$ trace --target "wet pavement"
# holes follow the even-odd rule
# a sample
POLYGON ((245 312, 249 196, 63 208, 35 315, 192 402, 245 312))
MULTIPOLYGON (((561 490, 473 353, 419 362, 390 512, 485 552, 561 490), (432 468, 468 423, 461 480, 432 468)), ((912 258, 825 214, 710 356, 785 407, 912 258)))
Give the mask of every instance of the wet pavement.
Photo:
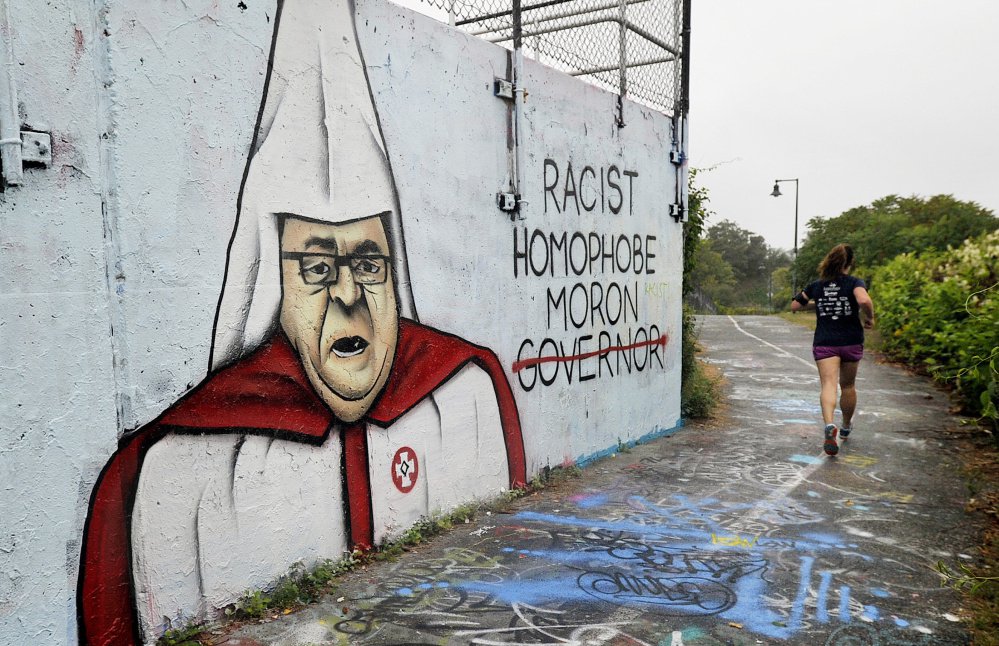
POLYGON ((673 436, 639 446, 586 467, 581 478, 514 502, 507 513, 483 516, 407 553, 394 562, 378 563, 346 575, 329 601, 263 624, 247 625, 229 637, 228 645, 275 644, 483 645, 522 644, 637 646, 796 644, 842 646, 967 644, 956 592, 941 587, 933 566, 940 560, 953 568, 975 555, 975 524, 964 511, 966 496, 958 458, 946 440, 946 429, 958 422, 947 414, 948 398, 925 380, 867 358, 860 367, 855 431, 834 459, 823 455, 816 369, 810 358, 811 331, 775 317, 712 317, 699 321, 705 359, 725 375, 728 402, 721 421, 689 424, 673 436))

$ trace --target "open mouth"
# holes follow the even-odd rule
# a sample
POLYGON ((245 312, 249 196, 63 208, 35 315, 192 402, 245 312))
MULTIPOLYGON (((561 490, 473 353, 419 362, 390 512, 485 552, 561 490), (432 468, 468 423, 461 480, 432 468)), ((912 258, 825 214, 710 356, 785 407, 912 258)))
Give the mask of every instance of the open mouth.
POLYGON ((366 340, 359 336, 352 336, 339 338, 331 346, 332 351, 338 358, 346 358, 356 356, 362 353, 367 348, 369 344, 366 340))

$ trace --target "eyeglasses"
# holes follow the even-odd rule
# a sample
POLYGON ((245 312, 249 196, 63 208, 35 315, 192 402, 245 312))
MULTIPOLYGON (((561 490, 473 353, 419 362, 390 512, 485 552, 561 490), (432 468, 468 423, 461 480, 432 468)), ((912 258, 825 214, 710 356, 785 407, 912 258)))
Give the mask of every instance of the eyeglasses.
POLYGON ((367 285, 383 284, 387 280, 389 255, 339 255, 303 252, 282 252, 281 257, 285 259, 298 261, 300 274, 305 284, 312 285, 327 285, 337 284, 339 277, 339 268, 344 265, 349 268, 355 283, 367 285))

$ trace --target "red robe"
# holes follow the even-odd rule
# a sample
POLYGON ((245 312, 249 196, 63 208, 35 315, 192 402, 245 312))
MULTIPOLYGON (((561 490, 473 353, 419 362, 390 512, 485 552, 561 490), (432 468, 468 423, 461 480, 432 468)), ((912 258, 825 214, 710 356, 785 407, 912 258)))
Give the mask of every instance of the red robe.
MULTIPOLYGON (((141 643, 131 572, 130 518, 145 452, 167 433, 254 433, 321 446, 337 420, 310 385, 299 358, 285 336, 279 332, 251 355, 209 377, 154 421, 123 438, 95 484, 83 536, 77 600, 80 645, 118 646, 141 643)), ((513 394, 498 359, 491 350, 405 319, 400 320, 398 348, 386 386, 364 418, 344 428, 344 447, 351 542, 362 549, 373 544, 373 526, 367 454, 366 423, 387 427, 471 362, 489 373, 495 389, 507 452, 511 488, 526 484, 526 464, 519 418, 513 394)))

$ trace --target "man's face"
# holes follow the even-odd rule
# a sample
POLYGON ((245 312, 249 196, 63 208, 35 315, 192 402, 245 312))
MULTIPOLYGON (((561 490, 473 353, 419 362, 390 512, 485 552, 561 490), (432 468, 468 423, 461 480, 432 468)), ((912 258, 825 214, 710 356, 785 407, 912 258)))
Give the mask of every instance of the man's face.
POLYGON ((338 418, 348 422, 355 421, 366 413, 386 382, 393 362, 398 335, 398 315, 392 274, 388 257, 389 249, 383 223, 377 216, 342 224, 327 224, 287 215, 281 236, 282 278, 281 326, 299 355, 310 382, 338 418))

